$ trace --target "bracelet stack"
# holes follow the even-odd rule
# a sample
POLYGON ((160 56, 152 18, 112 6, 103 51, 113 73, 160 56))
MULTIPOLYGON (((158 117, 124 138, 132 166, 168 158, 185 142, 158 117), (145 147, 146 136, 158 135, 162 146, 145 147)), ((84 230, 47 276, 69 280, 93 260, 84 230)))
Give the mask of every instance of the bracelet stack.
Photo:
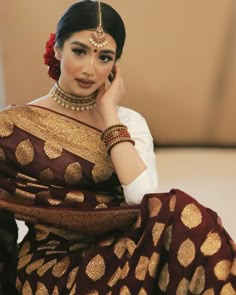
POLYGON ((111 149, 116 145, 122 142, 130 142, 134 145, 135 144, 134 140, 132 140, 127 128, 128 127, 122 124, 115 124, 117 125, 112 125, 105 129, 101 135, 101 139, 104 143, 106 147, 107 151, 107 152, 110 156, 111 149))

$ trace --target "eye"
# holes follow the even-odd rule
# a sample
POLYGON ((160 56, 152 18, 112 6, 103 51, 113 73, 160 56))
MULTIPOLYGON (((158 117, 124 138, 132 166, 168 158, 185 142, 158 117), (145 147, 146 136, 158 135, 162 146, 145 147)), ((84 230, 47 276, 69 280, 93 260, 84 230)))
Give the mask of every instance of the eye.
POLYGON ((72 48, 72 51, 78 56, 85 55, 86 53, 87 52, 83 49, 79 48, 72 48))
POLYGON ((100 58, 101 61, 105 63, 107 63, 113 60, 114 59, 110 56, 106 55, 101 55, 100 58))

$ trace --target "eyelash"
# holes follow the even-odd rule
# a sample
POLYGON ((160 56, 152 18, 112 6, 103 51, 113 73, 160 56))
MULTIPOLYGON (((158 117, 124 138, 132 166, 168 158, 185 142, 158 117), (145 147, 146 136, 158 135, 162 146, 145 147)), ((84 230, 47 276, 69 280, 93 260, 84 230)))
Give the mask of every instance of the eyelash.
MULTIPOLYGON (((114 60, 113 59, 113 58, 107 55, 102 55, 98 57, 100 58, 100 59, 103 63, 107 63, 114 60)), ((72 50, 77 56, 86 55, 86 50, 77 48, 73 48, 72 50)))

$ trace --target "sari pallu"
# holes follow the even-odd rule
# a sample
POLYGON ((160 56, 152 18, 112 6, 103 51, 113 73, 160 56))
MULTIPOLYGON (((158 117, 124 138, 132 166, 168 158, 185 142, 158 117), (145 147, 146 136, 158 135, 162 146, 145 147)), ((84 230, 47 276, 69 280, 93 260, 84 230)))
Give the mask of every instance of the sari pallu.
POLYGON ((144 196, 141 206, 129 206, 125 203, 111 162, 100 140, 100 131, 81 123, 43 108, 29 106, 12 108, 2 112, 0 127, 1 191, 0 206, 13 212, 17 218, 25 220, 29 228, 28 233, 20 245, 19 251, 17 287, 20 294, 98 294, 102 295, 129 294, 178 294, 230 295, 236 293, 236 260, 234 243, 218 221, 216 213, 204 207, 185 193, 177 190, 161 194, 151 194, 144 196))

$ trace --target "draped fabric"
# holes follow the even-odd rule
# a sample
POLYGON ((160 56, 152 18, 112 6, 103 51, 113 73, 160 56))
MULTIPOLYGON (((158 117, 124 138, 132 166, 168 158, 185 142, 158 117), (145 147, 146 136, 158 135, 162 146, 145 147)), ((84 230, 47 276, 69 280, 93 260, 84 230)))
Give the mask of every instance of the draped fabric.
POLYGON ((16 218, 26 221, 29 231, 19 246, 19 253, 16 284, 19 294, 75 294, 82 295, 97 294, 101 295, 132 294, 144 295, 157 294, 177 294, 230 295, 236 294, 236 249, 235 244, 222 226, 216 213, 200 204, 194 198, 175 188, 168 193, 150 194, 145 195, 140 206, 130 206, 126 204, 119 182, 110 159, 100 138, 101 131, 75 120, 41 107, 27 106, 23 107, 12 107, 1 112, 0 121, 0 207, 13 212, 16 218))

